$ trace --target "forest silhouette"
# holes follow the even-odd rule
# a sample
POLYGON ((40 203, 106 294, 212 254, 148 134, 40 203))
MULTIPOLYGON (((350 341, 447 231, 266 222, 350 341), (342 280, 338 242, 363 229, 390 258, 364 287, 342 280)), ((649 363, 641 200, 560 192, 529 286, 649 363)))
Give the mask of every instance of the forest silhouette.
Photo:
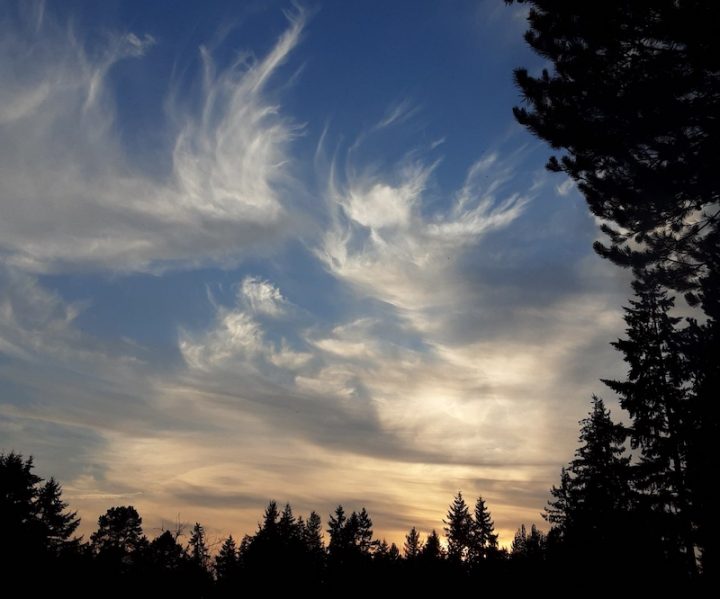
POLYGON ((260 588, 264 592, 309 592, 343 595, 371 591, 419 593, 510 588, 520 580, 559 585, 592 583, 594 588, 629 582, 646 585, 683 584, 687 588, 717 582, 719 493, 712 477, 718 470, 720 350, 720 190, 717 167, 720 114, 720 51, 716 27, 720 20, 720 3, 707 1, 599 2, 516 1, 529 6, 527 43, 553 67, 535 76, 520 67, 514 77, 525 103, 513 110, 517 120, 561 155, 549 158, 548 169, 571 177, 601 224, 607 241, 594 244, 599 254, 633 273, 633 294, 624 310, 625 335, 611 343, 628 364, 625 379, 601 381, 617 395, 626 423, 615 422, 602 399, 593 396, 587 417, 580 422, 578 450, 562 470, 543 513, 549 532, 521 524, 509 548, 500 547, 489 507, 481 496, 470 506, 458 491, 437 529, 424 537, 415 527, 408 531, 402 548, 375 537, 371 515, 364 509, 347 513, 340 504, 324 521, 318 512, 298 517, 289 505, 268 504, 256 531, 237 540, 230 536, 211 548, 203 525, 196 523, 188 535, 168 530, 151 540, 144 534, 141 515, 130 505, 108 508, 87 540, 76 535, 80 520, 63 499, 60 483, 36 476, 33 460, 13 452, 0 455, 0 557, 6 585, 53 591, 68 585, 79 596, 105 594, 192 597, 232 597, 260 588), (679 317, 675 308, 682 301, 695 317, 679 317))

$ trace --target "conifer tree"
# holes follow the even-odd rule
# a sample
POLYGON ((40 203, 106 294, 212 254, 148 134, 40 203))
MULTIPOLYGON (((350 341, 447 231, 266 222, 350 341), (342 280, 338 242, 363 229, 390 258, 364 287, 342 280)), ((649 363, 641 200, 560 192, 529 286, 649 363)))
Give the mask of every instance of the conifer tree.
MULTIPOLYGON (((626 433, 625 428, 613 422, 601 398, 593 396, 591 410, 587 418, 581 420, 580 445, 571 464, 562 470, 560 486, 552 489, 551 493, 554 499, 549 502, 544 516, 555 528, 555 533, 564 544, 566 554, 575 559, 591 564, 600 558, 608 562, 615 556, 620 560, 622 554, 618 550, 618 538, 625 534, 629 534, 630 516, 633 510, 632 474, 629 457, 624 456, 626 433)), ((522 528, 517 543, 528 543, 522 528)))
POLYGON ((44 543, 47 550, 56 555, 69 550, 75 550, 79 547, 80 539, 72 537, 81 522, 75 511, 67 511, 68 504, 61 499, 62 490, 60 484, 52 477, 39 488, 35 504, 43 532, 44 543))
POLYGON ((425 543, 421 551, 420 556, 423 561, 435 562, 443 559, 445 555, 439 536, 435 530, 432 530, 425 543))
POLYGON ((474 563, 480 563, 495 556, 498 549, 498 536, 494 530, 494 523, 482 497, 478 497, 474 511, 474 517, 471 522, 469 553, 469 559, 474 563))
POLYGON ((229 580, 235 576, 239 566, 239 558, 236 544, 232 536, 233 535, 229 535, 222 544, 220 549, 215 558, 215 570, 218 580, 229 580))
POLYGON ((147 545, 147 540, 143 533, 142 526, 142 519, 133 506, 110 507, 98 520, 98 528, 90 537, 91 547, 97 555, 126 562, 131 558, 137 557, 147 545))
POLYGON ((203 571, 208 571, 210 560, 209 552, 206 541, 206 536, 204 528, 203 526, 196 522, 192 530, 192 533, 189 542, 189 555, 192 562, 203 571))
POLYGON ((460 562, 466 559, 469 547, 472 528, 472 522, 468 507, 465 502, 460 491, 458 492, 449 508, 445 522, 446 526, 445 530, 448 543, 448 559, 454 562, 460 562))
POLYGON ((362 554, 369 555, 374 546, 373 537, 372 521, 366 509, 363 507, 357 516, 356 539, 356 544, 362 554))
POLYGON ((621 405, 631 416, 630 436, 633 447, 642 450, 637 482, 656 513, 664 515, 664 534, 669 547, 682 547, 690 572, 695 572, 695 537, 688 477, 689 444, 695 433, 696 418, 693 414, 688 381, 688 367, 683 354, 683 339, 677 328, 680 318, 671 316, 674 300, 659 283, 655 275, 646 271, 637 271, 633 287, 635 295, 625 310, 626 338, 614 342, 613 346, 623 353, 629 368, 627 379, 622 381, 603 381, 619 395, 621 405), (672 533, 672 529, 679 530, 679 536, 672 533))
POLYGON ((423 547, 419 534, 415 527, 413 527, 406 536, 403 549, 405 558, 410 561, 414 561, 419 557, 423 547))
POLYGON ((338 505, 334 513, 330 515, 328 523, 329 544, 328 548, 331 555, 335 554, 344 547, 345 543, 343 538, 345 533, 345 527, 347 523, 347 518, 344 509, 342 505, 338 505))

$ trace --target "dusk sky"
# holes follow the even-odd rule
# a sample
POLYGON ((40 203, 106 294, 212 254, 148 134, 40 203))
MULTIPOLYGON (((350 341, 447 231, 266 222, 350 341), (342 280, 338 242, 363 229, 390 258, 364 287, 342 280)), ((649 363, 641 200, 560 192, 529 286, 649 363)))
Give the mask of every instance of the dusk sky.
POLYGON ((110 505, 135 505, 150 536, 175 522, 203 522, 211 539, 253 532, 269 498, 291 503, 297 513, 368 507, 378 536, 399 542, 410 527, 439 531, 452 496, 460 489, 470 502, 483 495, 506 546, 521 523, 544 525, 540 513, 577 445, 578 421, 589 411, 592 392, 605 397, 616 418, 621 416, 612 395, 597 379, 622 377, 625 367, 609 343, 623 334, 622 306, 629 293, 629 275, 592 253, 599 227, 569 179, 543 170, 551 150, 514 121, 511 108, 522 101, 511 74, 520 65, 536 73, 544 64, 524 44, 525 8, 500 1, 187 2, 169 1, 82 1, 0 2, 0 449, 34 456, 38 473, 61 481, 65 498, 81 515, 86 536, 110 505))

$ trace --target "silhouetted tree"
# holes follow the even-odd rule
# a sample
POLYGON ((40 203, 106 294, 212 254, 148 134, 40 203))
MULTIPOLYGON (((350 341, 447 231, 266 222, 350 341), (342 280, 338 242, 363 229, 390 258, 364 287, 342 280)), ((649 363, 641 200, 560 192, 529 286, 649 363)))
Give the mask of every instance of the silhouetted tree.
POLYGON ((494 531, 494 524, 490 514, 482 497, 478 497, 474 511, 474 517, 471 521, 471 525, 469 541, 469 560, 476 564, 482 563, 483 561, 496 557, 498 548, 498 536, 494 531))
POLYGON ((423 546, 418 532, 414 526, 405 537, 404 548, 404 555, 407 560, 413 561, 420 557, 423 546))
MULTIPOLYGON (((630 458, 624 455, 626 434, 625 427, 613 422, 601 398, 593 396, 591 410, 587 418, 581 420, 580 445, 571 464, 562 470, 560 486, 552 488, 553 500, 549 501, 544 516, 553 526, 553 545, 562 544, 563 559, 573 563, 572 571, 591 569, 601 560, 609 565, 610 575, 620 574, 632 559, 617 540, 640 530, 631 520, 639 516, 634 507, 630 458)), ((526 553, 527 535, 517 537, 522 552, 526 553)), ((640 539, 634 539, 635 548, 641 547, 640 539)))
POLYGON ((435 530, 432 530, 425 543, 421 551, 420 556, 424 562, 433 561, 438 561, 444 559, 445 555, 439 536, 435 530))
POLYGON ((342 505, 338 505, 334 513, 329 516, 328 527, 327 531, 329 535, 329 543, 328 550, 331 556, 338 554, 345 544, 344 535, 345 528, 347 521, 347 517, 343 508, 342 505))
POLYGON ((150 564, 157 570, 177 573, 186 562, 188 557, 183 548, 178 542, 176 536, 167 529, 150 542, 147 553, 150 564))
POLYGON ((196 522, 193 527, 189 543, 189 556, 192 562, 199 568, 204 571, 208 571, 210 560, 210 556, 206 541, 205 531, 203 526, 196 522))
POLYGON ((560 160, 551 157, 548 169, 567 173, 578 185, 593 213, 609 223, 602 227, 611 242, 608 247, 596 242, 597 251, 622 265, 658 264, 677 288, 697 287, 697 276, 708 268, 704 239, 713 238, 717 247, 720 188, 715 159, 720 153, 720 126, 716 117, 720 109, 720 41, 712 24, 720 22, 720 4, 703 0, 646 2, 605 1, 556 3, 548 0, 528 0, 530 28, 524 36, 528 44, 554 67, 535 78, 522 68, 515 70, 515 79, 529 108, 514 108, 516 119, 554 148, 566 151, 560 160))
POLYGON ((142 531, 142 519, 133 506, 110 507, 98 520, 98 529, 91 535, 90 540, 91 547, 95 554, 102 559, 127 565, 133 563, 147 546, 147 540, 142 531))
POLYGON ((637 481, 656 513, 665 515, 662 534, 668 539, 669 552, 678 547, 684 549, 687 566, 691 572, 695 571, 695 538, 687 474, 690 441, 694 435, 695 419, 691 412, 686 362, 682 354, 683 340, 676 328, 681 319, 670 315, 674 301, 651 273, 637 271, 633 287, 636 296, 625 309, 626 337, 612 344, 622 352, 629 367, 628 378, 623 381, 603 381, 619 394, 621 406, 633 417, 630 434, 633 447, 641 450, 637 481))
POLYGON ((365 507, 363 507, 357 516, 356 539, 356 544, 361 553, 367 555, 370 553, 374 546, 373 537, 372 521, 365 507))
MULTIPOLYGON (((515 70, 515 79, 530 107, 513 109, 518 121, 566 155, 549 160, 548 169, 567 173, 578 185, 593 213, 607 222, 603 227, 610 245, 595 242, 597 252, 621 265, 653 270, 661 286, 681 291, 691 305, 701 306, 708 324, 687 331, 684 352, 693 370, 691 391, 693 431, 684 438, 689 457, 686 478, 689 499, 676 498, 690 507, 706 574, 718 571, 720 528, 714 507, 720 503, 719 487, 708 482, 707 472, 720 471, 720 453, 714 450, 720 427, 720 413, 714 406, 720 393, 720 361, 716 357, 720 348, 720 181, 715 164, 720 147, 720 75, 720 40, 713 25, 720 16, 720 3, 695 0, 627 3, 623 1, 558 3, 541 0, 528 0, 530 29, 524 39, 554 68, 534 78, 524 69, 515 70)), ((685 517, 682 536, 689 569, 693 569, 688 531, 692 526, 685 517)))
POLYGON ((215 570, 218 581, 225 582, 232 581, 237 577, 239 569, 239 559, 237 547, 232 535, 229 535, 223 542, 218 553, 215 557, 215 570))
POLYGON ((546 537, 542 532, 538 530, 535 524, 532 524, 530 532, 528 533, 523 523, 516 533, 514 537, 511 549, 511 554, 512 558, 535 563, 536 564, 544 560, 545 556, 546 537))
POLYGON ((323 544, 322 529, 322 522, 320 516, 313 510, 305 523, 304 530, 304 541, 307 548, 311 551, 317 551, 322 552, 324 548, 323 544))
POLYGON ((445 531, 448 542, 448 547, 447 554, 449 559, 454 562, 458 563, 462 561, 466 558, 470 544, 472 527, 472 521, 468 507, 465 502, 460 491, 459 491, 450 506, 445 521, 446 526, 445 531))
POLYGON ((45 482, 33 472, 34 464, 32 457, 26 458, 14 452, 0 454, 0 566, 6 591, 19 584, 18 589, 26 588, 28 580, 33 577, 33 591, 39 593, 52 592, 56 585, 65 584, 75 577, 74 568, 79 565, 79 539, 72 537, 80 522, 75 513, 67 510, 67 504, 61 499, 61 486, 52 478, 45 482), (43 577, 36 577, 42 571, 43 577))
POLYGON ((79 545, 80 539, 73 536, 80 523, 77 512, 67 510, 69 505, 61 499, 62 490, 60 484, 52 477, 38 489, 35 505, 43 530, 43 541, 47 550, 57 555, 69 550, 76 551, 79 545))

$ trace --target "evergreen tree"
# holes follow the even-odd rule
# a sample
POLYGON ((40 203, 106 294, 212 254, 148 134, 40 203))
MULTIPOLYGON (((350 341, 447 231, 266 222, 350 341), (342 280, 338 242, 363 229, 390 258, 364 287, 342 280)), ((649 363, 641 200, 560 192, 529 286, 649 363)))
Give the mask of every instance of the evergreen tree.
POLYGON ((328 523, 329 544, 328 549, 331 555, 335 555, 344 547, 345 543, 344 539, 347 520, 343 506, 339 504, 334 513, 330 515, 328 523))
POLYGON ((494 531, 494 523, 482 497, 478 497, 474 511, 474 517, 471 522, 469 553, 469 558, 473 563, 477 564, 496 556, 498 549, 498 536, 494 531))
POLYGON ((545 535, 537 529, 536 525, 532 524, 530 534, 523 523, 515 534, 511 549, 511 555, 514 560, 518 560, 537 563, 543 561, 545 557, 546 539, 545 535))
POLYGON ((447 553, 450 560, 458 563, 466 559, 471 540, 472 522, 468 507, 465 502, 460 491, 459 491, 450 506, 447 515, 447 520, 444 521, 446 525, 445 531, 448 542, 448 548, 447 553))
POLYGON ((442 560, 445 556, 439 536, 434 529, 428 537, 421 551, 420 556, 422 560, 432 562, 442 560))
MULTIPOLYGON (((569 466, 562 470, 560 486, 552 489, 551 493, 554 499, 549 502, 544 516, 554 527, 554 533, 563 545, 565 556, 584 567, 596 563, 600 559, 609 564, 613 564, 613 571, 623 567, 629 556, 624 554, 618 541, 622 536, 631 534, 632 526, 630 517, 633 513, 632 476, 629 457, 624 456, 626 432, 624 427, 613 422, 601 398, 593 396, 592 409, 587 417, 581 421, 580 446, 569 466)), ((529 551, 523 546, 529 541, 521 528, 520 535, 516 537, 523 555, 529 551)))
POLYGON ((237 574, 239 566, 239 558, 236 544, 232 536, 233 535, 229 535, 222 544, 218 553, 215 558, 215 570, 218 581, 227 581, 233 579, 237 574))
POLYGON ((258 536, 268 539, 276 539, 278 532, 278 521, 280 517, 276 500, 271 500, 268 505, 263 515, 263 521, 258 530, 258 536))
POLYGON ((603 229, 611 241, 608 248, 597 242, 596 250, 622 265, 657 264, 676 288, 697 287, 698 277, 709 268, 704 245, 707 238, 718 240, 720 181, 717 175, 716 158, 720 153, 720 138, 717 114, 720 110, 720 63, 720 41, 712 24, 720 21, 720 4, 703 0, 646 2, 603 1, 558 3, 547 0, 529 0, 527 43, 555 68, 534 78, 524 69, 515 70, 515 80, 530 108, 514 108, 516 119, 553 147, 567 152, 560 161, 553 157, 547 165, 551 171, 563 171, 576 181, 592 212, 607 222, 603 229))
POLYGON ((387 558, 390 563, 397 563, 401 558, 401 554, 399 549, 393 541, 388 549, 387 558))
POLYGON ((206 537, 204 528, 200 524, 196 522, 192 530, 192 533, 189 542, 189 555, 192 562, 203 571, 208 571, 209 567, 210 559, 209 551, 206 542, 206 537))
POLYGON ((19 454, 11 452, 7 454, 0 454, 0 528, 5 538, 0 547, 1 556, 4 563, 12 564, 15 559, 15 552, 35 551, 42 539, 41 530, 37 517, 36 501, 38 493, 37 487, 43 480, 33 473, 34 464, 32 457, 25 459, 19 454))
POLYGON ((110 507, 98 520, 98 528, 90 537, 91 547, 96 555, 102 558, 130 563, 135 560, 147 545, 147 540, 142 531, 142 519, 133 506, 110 507))
POLYGON ((322 527, 322 522, 320 516, 313 510, 305 523, 303 536, 305 545, 310 552, 322 552, 324 548, 323 544, 322 527))
POLYGON ((81 522, 76 513, 67 511, 68 504, 61 499, 62 488, 52 477, 38 490, 36 502, 38 517, 42 525, 45 546, 51 553, 58 554, 68 550, 76 550, 79 546, 80 540, 72 537, 81 522))
POLYGON ((298 522, 294 516, 290 505, 288 502, 284 508, 282 513, 278 521, 278 533, 283 543, 290 544, 301 540, 302 536, 302 529, 298 522))
MULTIPOLYGON (((714 406, 720 393, 720 295, 720 183, 715 162, 720 149, 718 113, 720 109, 720 41, 713 24, 720 20, 720 4, 703 0, 640 2, 621 1, 557 3, 546 0, 528 0, 530 29, 524 37, 531 47, 555 68, 532 78, 525 69, 517 69, 514 77, 529 107, 513 109, 518 121, 566 155, 549 160, 548 169, 567 173, 578 185, 593 213, 607 223, 602 227, 610 244, 595 243, 597 252, 621 265, 654 270, 661 286, 686 293, 686 300, 706 313, 708 326, 690 327, 683 350, 691 368, 691 428, 683 436, 688 462, 684 477, 689 497, 682 497, 680 476, 673 464, 673 502, 678 505, 681 540, 689 570, 694 570, 694 545, 700 545, 705 574, 718 571, 720 528, 715 512, 720 496, 717 485, 708 482, 707 472, 720 471, 720 453, 714 449, 720 429, 720 412, 714 406)), ((671 460, 682 463, 682 454, 671 460)))
POLYGON ((404 555, 407 560, 412 561, 416 560, 420 556, 423 546, 418 532, 414 526, 406 536, 404 546, 404 555))
POLYGON ((668 537, 668 548, 683 547, 689 571, 695 572, 695 537, 688 477, 689 444, 694 435, 696 420, 692 414, 686 364, 683 354, 681 335, 676 328, 680 318, 669 315, 675 302, 660 285, 652 273, 637 271, 633 286, 635 297, 625 309, 626 337, 612 344, 622 352, 629 367, 628 378, 623 381, 603 381, 619 394, 621 406, 630 414, 633 421, 630 430, 632 446, 641 450, 638 483, 646 494, 645 501, 653 501, 655 513, 665 515, 664 534, 668 537))
POLYGON ((372 521, 366 509, 363 507, 357 516, 356 535, 356 545, 362 554, 369 555, 374 546, 373 537, 372 521))
POLYGON ((178 572, 186 562, 187 556, 183 548, 178 542, 176 536, 167 529, 150 542, 148 552, 147 552, 150 564, 157 571, 170 571, 174 573, 177 578, 178 572))

